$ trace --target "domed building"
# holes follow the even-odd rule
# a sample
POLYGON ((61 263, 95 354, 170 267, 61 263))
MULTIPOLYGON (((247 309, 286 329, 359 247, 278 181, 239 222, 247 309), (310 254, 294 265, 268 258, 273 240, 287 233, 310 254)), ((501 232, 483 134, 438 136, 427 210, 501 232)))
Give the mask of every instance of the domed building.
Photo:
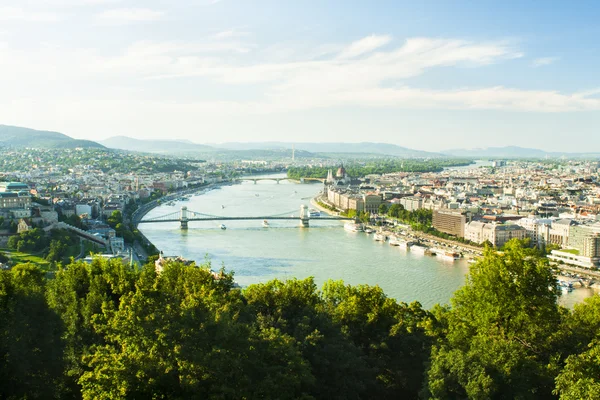
POLYGON ((324 181, 325 185, 332 185, 336 186, 341 185, 346 185, 350 183, 352 179, 348 175, 342 163, 336 172, 335 177, 330 169, 328 172, 327 179, 324 181))
POLYGON ((345 179, 347 175, 346 172, 345 168, 344 168, 343 164, 341 164, 337 171, 336 176, 337 179, 345 179))

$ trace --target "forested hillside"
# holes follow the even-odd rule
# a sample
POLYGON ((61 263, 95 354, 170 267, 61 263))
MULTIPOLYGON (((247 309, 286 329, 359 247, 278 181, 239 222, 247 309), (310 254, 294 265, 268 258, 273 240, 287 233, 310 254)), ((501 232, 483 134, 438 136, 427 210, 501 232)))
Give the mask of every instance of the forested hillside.
POLYGON ((311 279, 267 282, 241 290, 234 287, 233 275, 225 272, 211 273, 209 267, 171 263, 158 275, 151 263, 139 271, 115 261, 96 260, 90 265, 78 261, 65 266, 50 281, 33 265, 21 265, 0 273, 0 398, 167 399, 417 399, 539 399, 554 398, 575 399, 600 398, 600 298, 596 295, 571 311, 556 305, 559 291, 546 261, 512 241, 501 255, 488 248, 486 256, 472 267, 467 284, 454 295, 450 306, 438 306, 426 311, 418 303, 404 304, 387 297, 379 287, 347 285, 330 280, 319 290, 311 279))

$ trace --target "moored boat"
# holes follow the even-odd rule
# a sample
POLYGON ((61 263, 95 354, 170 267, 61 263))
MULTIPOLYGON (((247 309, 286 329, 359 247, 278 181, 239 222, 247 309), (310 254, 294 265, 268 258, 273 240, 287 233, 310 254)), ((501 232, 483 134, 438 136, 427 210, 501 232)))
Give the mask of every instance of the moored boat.
POLYGON ((348 222, 344 224, 344 229, 351 232, 358 232, 363 230, 363 228, 362 224, 357 223, 353 222, 348 222))
POLYGON ((405 242, 393 234, 392 236, 389 236, 389 244, 392 246, 401 246, 402 242, 405 242))
POLYGON ((386 235, 385 234, 381 232, 376 232, 374 236, 374 240, 377 241, 385 242, 387 239, 386 235))
POLYGON ((262 225, 263 227, 268 228, 269 226, 269 224, 267 220, 263 220, 262 225))
POLYGON ((429 251, 429 248, 425 246, 417 244, 413 244, 411 247, 411 252, 414 252, 418 254, 424 254, 429 251))
POLYGON ((438 251, 440 252, 436 252, 436 256, 441 258, 442 259, 450 261, 454 261, 460 258, 460 254, 456 252, 452 251, 438 251))

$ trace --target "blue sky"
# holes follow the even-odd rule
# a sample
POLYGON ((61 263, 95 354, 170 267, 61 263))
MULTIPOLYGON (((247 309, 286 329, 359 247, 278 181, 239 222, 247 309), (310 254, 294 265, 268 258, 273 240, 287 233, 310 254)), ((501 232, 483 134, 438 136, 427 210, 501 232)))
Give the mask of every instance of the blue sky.
POLYGON ((98 140, 119 135, 150 139, 185 139, 200 143, 234 141, 382 141, 425 150, 513 145, 571 152, 600 151, 600 47, 596 41, 600 34, 600 6, 597 2, 511 1, 407 1, 161 0, 0 0, 0 123, 61 131, 74 137, 98 140))

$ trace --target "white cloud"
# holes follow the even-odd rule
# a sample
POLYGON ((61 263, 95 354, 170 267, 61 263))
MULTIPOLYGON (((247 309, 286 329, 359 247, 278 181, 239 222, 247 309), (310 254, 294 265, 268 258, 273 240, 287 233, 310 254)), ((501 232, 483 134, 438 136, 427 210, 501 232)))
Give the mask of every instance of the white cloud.
POLYGON ((15 99, 10 106, 0 104, 4 114, 19 113, 18 107, 23 107, 21 114, 40 109, 46 99, 51 105, 62 104, 61 111, 73 114, 76 109, 102 109, 107 116, 122 110, 133 110, 145 115, 163 114, 183 118, 183 114, 196 115, 263 115, 289 111, 343 106, 415 109, 473 109, 548 112, 562 112, 600 110, 599 90, 565 93, 552 90, 527 90, 496 85, 489 87, 466 87, 449 90, 424 89, 411 85, 411 80, 433 68, 479 67, 520 57, 522 53, 508 43, 474 42, 450 39, 411 38, 394 47, 388 37, 369 37, 345 46, 332 46, 318 58, 306 55, 293 61, 278 59, 268 61, 270 54, 228 33, 196 42, 136 42, 117 55, 107 56, 93 49, 72 50, 54 47, 44 47, 30 52, 0 44, 0 85, 7 98, 15 99), (213 88, 223 88, 194 97, 195 91, 190 88, 185 97, 174 97, 169 100, 147 88, 160 86, 162 91, 172 88, 169 79, 186 78, 186 83, 200 89, 208 80, 213 88), (59 103, 55 93, 63 93, 64 88, 76 88, 70 98, 67 92, 59 103), (65 107, 78 102, 78 107, 65 107), (89 98, 79 98, 84 92, 89 98), (164 80, 158 86, 155 80, 164 80))
POLYGON ((61 15, 53 12, 41 11, 32 11, 28 10, 18 7, 0 7, 0 21, 15 21, 38 22, 55 22, 61 20, 61 15))
POLYGON ((353 58, 364 54, 369 53, 387 44, 392 40, 391 36, 385 35, 372 35, 354 42, 342 51, 338 58, 353 58))
POLYGON ((159 20, 164 16, 164 12, 145 8, 120 8, 118 9, 113 9, 104 11, 96 15, 97 20, 102 23, 115 24, 124 24, 136 22, 147 22, 159 20))
POLYGON ((556 57, 544 57, 542 58, 538 58, 534 60, 533 59, 532 66, 535 67, 539 67, 549 65, 553 63, 559 59, 556 57))

